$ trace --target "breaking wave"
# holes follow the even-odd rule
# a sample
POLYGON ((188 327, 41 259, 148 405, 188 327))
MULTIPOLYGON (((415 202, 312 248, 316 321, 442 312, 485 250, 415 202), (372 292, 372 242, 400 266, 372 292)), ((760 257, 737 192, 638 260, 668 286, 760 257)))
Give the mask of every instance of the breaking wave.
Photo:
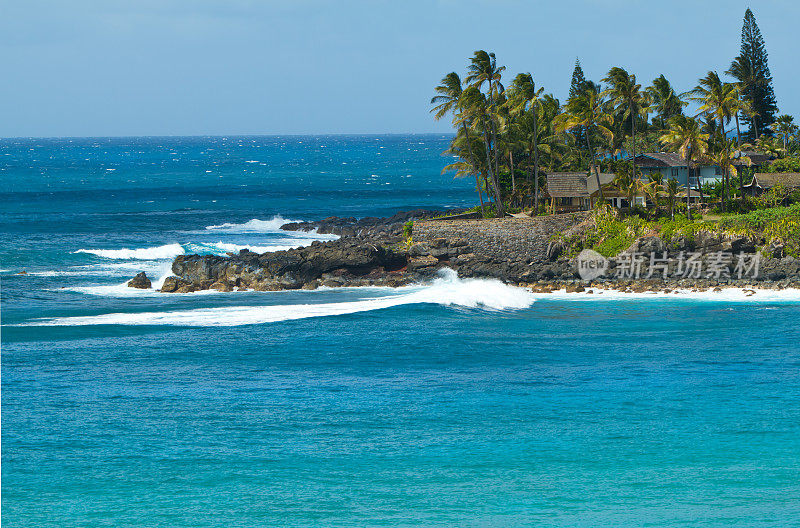
POLYGON ((430 284, 393 289, 392 294, 382 297, 346 302, 288 305, 222 307, 189 310, 135 313, 115 313, 81 317, 69 317, 37 321, 27 324, 39 326, 119 325, 222 326, 233 326, 259 324, 316 317, 342 315, 377 310, 404 305, 419 304, 433 304, 491 310, 513 310, 529 308, 536 298, 526 290, 506 285, 497 280, 475 279, 460 279, 453 270, 444 270, 441 275, 430 284))
POLYGON ((252 219, 243 223, 225 223, 218 225, 205 226, 205 230, 212 231, 231 233, 264 233, 279 232, 282 225, 293 222, 297 222, 298 220, 285 219, 278 215, 269 220, 252 219))
POLYGON ((228 253, 238 253, 242 248, 258 253, 278 251, 309 245, 314 239, 289 240, 292 244, 258 246, 254 245, 242 245, 222 242, 206 243, 169 244, 155 247, 134 249, 123 248, 119 249, 80 249, 74 252, 89 254, 108 259, 121 260, 159 260, 172 259, 179 255, 188 254, 215 255, 224 256, 228 253))

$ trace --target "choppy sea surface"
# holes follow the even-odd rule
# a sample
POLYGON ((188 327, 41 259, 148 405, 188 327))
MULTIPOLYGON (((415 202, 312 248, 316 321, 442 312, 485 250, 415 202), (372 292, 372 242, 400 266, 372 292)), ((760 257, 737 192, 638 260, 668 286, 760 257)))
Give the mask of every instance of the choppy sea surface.
POLYGON ((326 235, 280 232, 282 222, 338 216, 381 216, 412 208, 472 206, 477 200, 470 182, 441 175, 447 136, 399 136, 0 139, 0 293, 2 321, 2 523, 9 526, 800 526, 800 302, 790 297, 755 296, 745 301, 723 297, 539 296, 492 281, 461 279, 449 271, 432 283, 401 288, 323 289, 317 291, 162 294, 126 288, 123 283, 142 270, 157 282, 168 274, 171 259, 182 252, 223 254, 245 247, 260 251, 308 244, 326 235))

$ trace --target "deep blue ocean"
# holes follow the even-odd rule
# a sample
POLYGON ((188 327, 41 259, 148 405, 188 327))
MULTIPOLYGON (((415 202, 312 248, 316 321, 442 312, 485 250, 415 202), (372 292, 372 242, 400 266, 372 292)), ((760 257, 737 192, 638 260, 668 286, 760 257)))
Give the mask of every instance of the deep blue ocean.
POLYGON ((279 232, 282 221, 390 215, 399 210, 472 206, 478 201, 470 182, 443 175, 445 135, 399 136, 234 137, 0 140, 0 289, 2 316, 2 524, 7 527, 174 526, 406 526, 800 526, 800 302, 756 296, 745 302, 706 298, 546 297, 490 281, 463 280, 448 272, 431 284, 401 288, 325 289, 313 291, 168 294, 128 289, 123 283, 142 270, 157 283, 166 276, 173 256, 193 252, 222 254, 244 247, 262 250, 304 245, 325 235, 279 232))

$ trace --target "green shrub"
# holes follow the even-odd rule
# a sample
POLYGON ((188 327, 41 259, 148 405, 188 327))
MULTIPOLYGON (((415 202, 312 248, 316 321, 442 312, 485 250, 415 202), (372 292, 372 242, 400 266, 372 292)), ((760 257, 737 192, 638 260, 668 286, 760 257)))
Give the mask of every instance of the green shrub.
POLYGON ((788 157, 786 158, 778 159, 771 162, 762 168, 763 172, 771 173, 794 172, 800 172, 800 158, 796 157, 788 157))

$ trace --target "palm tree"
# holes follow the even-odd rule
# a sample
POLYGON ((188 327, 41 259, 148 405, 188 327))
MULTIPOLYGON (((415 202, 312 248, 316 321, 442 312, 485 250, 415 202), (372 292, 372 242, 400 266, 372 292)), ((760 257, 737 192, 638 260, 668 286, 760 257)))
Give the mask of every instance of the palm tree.
POLYGON ((521 73, 516 76, 510 88, 511 96, 509 100, 513 106, 513 112, 520 117, 520 121, 525 121, 525 116, 530 115, 530 123, 521 123, 525 138, 524 142, 532 157, 534 188, 534 210, 538 212, 539 200, 539 128, 537 120, 540 108, 539 96, 543 93, 543 88, 537 89, 534 81, 530 73, 521 73))
POLYGON ((485 95, 475 86, 470 86, 464 90, 461 96, 462 101, 463 117, 470 119, 473 130, 481 136, 484 144, 486 159, 486 169, 489 176, 487 180, 487 190, 491 180, 491 187, 494 197, 495 206, 498 216, 505 216, 505 212, 496 167, 493 171, 490 135, 491 129, 490 121, 493 117, 485 95))
POLYGON ((788 150, 788 140, 789 136, 795 133, 799 129, 793 122, 793 117, 789 115, 784 114, 776 117, 776 122, 772 125, 772 129, 777 135, 783 139, 783 149, 788 150))
POLYGON ((626 170, 621 170, 616 175, 612 183, 613 186, 621 193, 625 195, 628 200, 629 207, 633 208, 636 194, 641 190, 640 181, 626 170))
POLYGON ((666 127, 668 121, 671 117, 682 114, 682 110, 688 103, 682 99, 682 95, 677 94, 666 77, 663 74, 654 80, 652 85, 648 87, 645 91, 650 101, 652 107, 658 116, 660 128, 666 127))
MULTIPOLYGON (((740 94, 751 94, 764 83, 763 82, 751 61, 742 55, 738 55, 732 62, 731 66, 725 73, 737 79, 737 83, 740 94)), ((751 101, 745 99, 746 105, 746 109, 740 109, 741 113, 752 117, 752 131, 756 140, 759 137, 758 130, 758 114, 752 108, 751 101)), ((737 116, 737 127, 738 125, 738 114, 737 116)))
MULTIPOLYGON (((495 121, 495 116, 497 113, 496 105, 499 94, 503 91, 503 87, 500 82, 505 66, 498 67, 496 63, 496 58, 494 53, 488 53, 483 50, 477 50, 471 59, 468 68, 468 74, 464 82, 477 87, 480 90, 484 82, 488 83, 488 94, 487 118, 490 125, 492 144, 494 147, 494 172, 496 177, 499 170, 499 161, 496 148, 497 140, 497 129, 495 121)), ((490 145, 490 152, 493 150, 490 145)))
POLYGON ((723 83, 715 71, 709 71, 706 76, 699 81, 699 85, 690 92, 692 100, 700 104, 697 115, 704 115, 709 119, 713 119, 721 130, 721 137, 726 137, 725 124, 730 121, 739 108, 739 89, 734 83, 723 83))
POLYGON ((750 164, 750 159, 742 154, 738 146, 735 141, 725 138, 720 141, 714 141, 712 151, 708 154, 707 158, 721 169, 723 186, 722 193, 722 209, 724 213, 727 209, 728 195, 730 192, 730 176, 736 176, 738 172, 735 163, 741 163, 750 164))
POLYGON ((603 98, 598 87, 592 83, 587 83, 587 87, 582 94, 574 96, 568 101, 563 113, 556 117, 556 130, 565 131, 572 130, 580 127, 584 128, 587 145, 591 155, 591 170, 595 175, 596 183, 600 193, 601 202, 605 200, 597 169, 596 156, 591 138, 592 134, 610 138, 613 134, 609 128, 613 123, 613 117, 604 109, 603 98))
POLYGON ((701 131, 700 125, 696 119, 683 116, 675 116, 670 120, 669 127, 659 139, 664 146, 676 151, 687 160, 687 216, 691 219, 689 179, 693 162, 700 159, 707 152, 709 136, 701 131))
POLYGON ((674 209, 675 199, 680 189, 680 186, 675 178, 670 178, 667 182, 665 189, 670 205, 670 214, 672 219, 674 220, 674 209))
POLYGON ((646 195, 651 201, 655 208, 655 216, 658 217, 660 202, 659 204, 659 199, 662 194, 663 188, 663 176, 661 172, 656 172, 648 175, 649 182, 643 185, 642 187, 646 195))
MULTIPOLYGON (((435 92, 438 94, 431 99, 431 104, 435 105, 431 111, 434 115, 434 119, 438 121, 449 113, 453 113, 454 117, 454 123, 457 118, 456 114, 461 112, 461 97, 463 92, 461 80, 459 76, 456 72, 451 72, 443 78, 440 85, 435 88, 435 92)), ((474 159, 469 136, 467 123, 469 119, 461 119, 460 121, 468 151, 469 159, 474 159)), ((481 207, 481 211, 483 211, 484 205, 478 173, 477 170, 474 174, 481 207)), ((468 165, 476 168, 477 164, 472 163, 468 165)), ((459 172, 455 175, 459 176, 459 172)))
POLYGON ((632 150, 631 162, 633 178, 636 178, 636 119, 641 116, 646 120, 649 109, 646 96, 641 89, 641 85, 636 83, 636 77, 620 67, 613 67, 602 81, 611 84, 603 93, 609 96, 615 107, 619 110, 623 110, 622 119, 630 118, 631 122, 632 150))

